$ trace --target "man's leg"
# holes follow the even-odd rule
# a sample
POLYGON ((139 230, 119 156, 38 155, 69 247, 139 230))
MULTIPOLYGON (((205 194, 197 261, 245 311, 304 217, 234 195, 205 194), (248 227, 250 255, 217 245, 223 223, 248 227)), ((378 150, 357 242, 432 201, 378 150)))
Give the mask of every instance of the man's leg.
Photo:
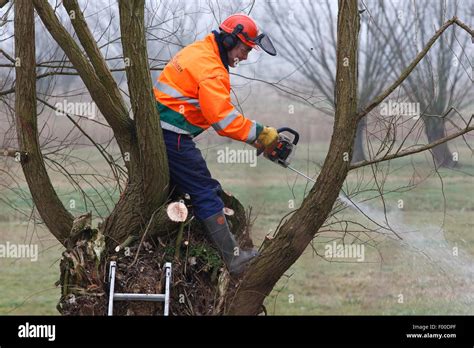
POLYGON ((224 260, 231 274, 239 274, 244 271, 249 261, 259 254, 255 249, 249 250, 241 250, 232 233, 231 233, 224 214, 222 211, 203 220, 203 222, 212 241, 217 247, 221 253, 224 260))
POLYGON ((246 263, 256 256, 256 251, 245 251, 240 249, 233 235, 230 230, 223 212, 224 205, 219 195, 221 188, 219 182, 212 178, 205 161, 199 149, 196 148, 192 139, 187 136, 164 131, 164 136, 167 149, 168 159, 170 171, 170 180, 180 191, 190 194, 195 216, 203 222, 212 241, 220 251, 230 273, 235 274, 241 273, 245 268, 246 263))
POLYGON ((203 220, 223 210, 224 205, 219 195, 221 187, 218 181, 212 178, 210 173, 199 149, 195 148, 195 144, 191 138, 185 135, 181 135, 171 132, 165 130, 163 133, 167 151, 170 175, 170 182, 171 186, 175 186, 179 192, 190 194, 193 206, 194 214, 198 219, 203 220))

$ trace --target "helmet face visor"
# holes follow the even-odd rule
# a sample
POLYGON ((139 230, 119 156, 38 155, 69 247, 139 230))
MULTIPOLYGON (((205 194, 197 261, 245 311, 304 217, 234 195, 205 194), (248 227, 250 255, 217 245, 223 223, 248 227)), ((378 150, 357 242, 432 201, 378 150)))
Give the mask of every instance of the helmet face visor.
POLYGON ((272 56, 276 56, 277 53, 275 48, 269 36, 263 33, 259 35, 258 35, 256 39, 254 41, 256 44, 258 46, 267 53, 271 55, 272 56))
POLYGON ((254 43, 264 51, 269 54, 275 57, 277 53, 275 48, 270 38, 267 34, 263 33, 259 34, 256 38, 253 39, 248 36, 245 32, 242 32, 242 33, 246 39, 247 40, 253 43, 254 43))

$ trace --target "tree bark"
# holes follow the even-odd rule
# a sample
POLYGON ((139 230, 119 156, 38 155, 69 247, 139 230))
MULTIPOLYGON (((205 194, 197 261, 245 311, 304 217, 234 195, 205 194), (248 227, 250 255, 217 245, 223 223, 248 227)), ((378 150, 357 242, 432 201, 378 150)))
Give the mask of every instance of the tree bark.
POLYGON ((64 245, 72 227, 73 217, 65 208, 55 192, 45 167, 38 138, 36 99, 36 72, 34 10, 31 0, 16 0, 15 5, 14 32, 15 40, 15 54, 18 60, 16 65, 15 108, 16 125, 20 150, 28 153, 21 162, 24 174, 34 202, 41 217, 52 234, 64 245))
POLYGON ((137 133, 137 139, 140 156, 139 162, 141 171, 138 175, 142 178, 143 191, 145 208, 148 208, 150 214, 161 204, 165 202, 168 191, 169 174, 166 150, 161 130, 159 114, 156 108, 156 102, 152 90, 152 86, 145 33, 144 14, 144 0, 119 1, 120 25, 122 42, 124 54, 130 64, 126 68, 127 79, 132 107, 137 133))
POLYGON ((262 253, 251 265, 243 280, 228 313, 238 315, 254 315, 259 313, 264 300, 270 293, 276 283, 295 261, 299 258, 329 215, 332 207, 338 196, 347 175, 352 154, 353 146, 357 125, 357 63, 359 23, 358 5, 356 0, 340 0, 338 16, 337 61, 336 84, 335 88, 336 100, 336 110, 334 127, 329 150, 316 184, 302 204, 301 208, 283 225, 274 239, 266 243, 262 253))
POLYGON ((119 1, 119 7, 123 52, 129 63, 126 70, 132 108, 134 116, 135 134, 134 144, 138 149, 131 156, 138 156, 132 162, 129 173, 129 181, 127 187, 112 213, 106 220, 103 233, 112 238, 117 242, 121 242, 130 234, 142 234, 152 215, 167 200, 169 175, 166 150, 160 125, 159 115, 155 106, 149 69, 144 26, 144 1, 138 0, 136 1, 119 1))

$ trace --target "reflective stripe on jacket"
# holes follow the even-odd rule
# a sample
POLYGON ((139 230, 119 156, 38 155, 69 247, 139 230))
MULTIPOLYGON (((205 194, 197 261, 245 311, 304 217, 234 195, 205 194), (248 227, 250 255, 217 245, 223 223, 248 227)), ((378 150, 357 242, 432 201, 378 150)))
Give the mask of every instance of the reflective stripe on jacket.
POLYGON ((161 127, 178 133, 196 136, 211 126, 216 130, 219 135, 226 136, 241 141, 251 143, 255 141, 263 128, 260 124, 246 118, 234 108, 231 102, 230 91, 230 81, 229 74, 223 63, 219 54, 219 48, 214 34, 209 34, 204 40, 195 42, 178 52, 166 66, 160 75, 154 87, 154 94, 157 101, 157 107, 160 113, 161 127))

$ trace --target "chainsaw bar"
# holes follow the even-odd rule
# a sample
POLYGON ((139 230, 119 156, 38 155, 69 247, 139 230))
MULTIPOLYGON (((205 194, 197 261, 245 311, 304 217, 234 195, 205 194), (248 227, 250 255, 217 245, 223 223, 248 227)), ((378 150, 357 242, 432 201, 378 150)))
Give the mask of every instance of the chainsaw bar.
POLYGON ((315 183, 316 183, 316 180, 313 179, 309 177, 303 173, 290 166, 285 167, 295 172, 301 176, 302 176, 307 179, 307 180, 312 182, 315 183))

